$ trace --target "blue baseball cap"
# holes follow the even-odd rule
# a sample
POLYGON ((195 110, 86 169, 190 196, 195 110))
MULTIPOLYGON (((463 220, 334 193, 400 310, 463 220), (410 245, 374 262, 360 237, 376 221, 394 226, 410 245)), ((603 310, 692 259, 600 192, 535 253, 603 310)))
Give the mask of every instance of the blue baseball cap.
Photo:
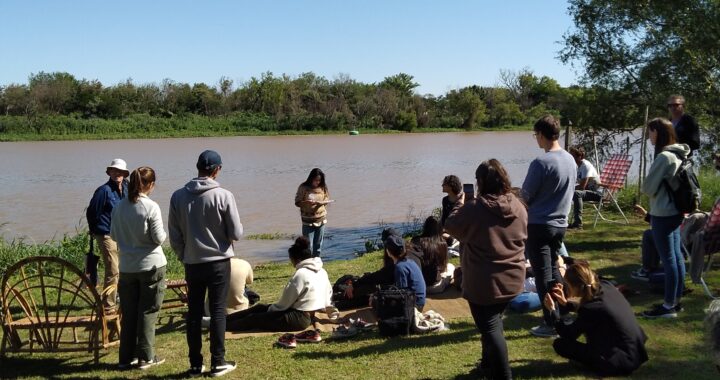
POLYGON ((212 150, 206 150, 201 153, 198 159, 196 166, 198 170, 211 171, 218 167, 222 165, 222 161, 220 155, 216 152, 212 150))

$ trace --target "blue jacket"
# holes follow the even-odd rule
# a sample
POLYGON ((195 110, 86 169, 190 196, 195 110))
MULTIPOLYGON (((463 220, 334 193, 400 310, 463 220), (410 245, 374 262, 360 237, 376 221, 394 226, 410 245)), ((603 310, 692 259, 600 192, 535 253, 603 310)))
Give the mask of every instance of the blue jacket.
POLYGON ((89 229, 92 235, 110 235, 111 214, 114 208, 123 198, 127 197, 128 187, 128 182, 124 180, 122 185, 123 190, 121 195, 115 183, 110 180, 96 189, 88 207, 86 211, 86 216, 89 229))
POLYGON ((417 307, 421 308, 425 305, 426 299, 426 286, 420 267, 413 261, 404 259, 397 262, 395 266, 395 284, 398 288, 405 289, 409 289, 415 292, 416 296, 415 302, 417 307))

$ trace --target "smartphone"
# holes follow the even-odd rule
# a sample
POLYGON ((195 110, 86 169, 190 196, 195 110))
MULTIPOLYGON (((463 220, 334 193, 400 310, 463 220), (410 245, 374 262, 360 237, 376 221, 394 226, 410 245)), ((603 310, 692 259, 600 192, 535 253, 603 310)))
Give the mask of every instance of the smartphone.
POLYGON ((463 184, 463 191, 465 194, 465 201, 476 198, 475 197, 475 193, 474 184, 470 183, 465 183, 467 184, 463 184))

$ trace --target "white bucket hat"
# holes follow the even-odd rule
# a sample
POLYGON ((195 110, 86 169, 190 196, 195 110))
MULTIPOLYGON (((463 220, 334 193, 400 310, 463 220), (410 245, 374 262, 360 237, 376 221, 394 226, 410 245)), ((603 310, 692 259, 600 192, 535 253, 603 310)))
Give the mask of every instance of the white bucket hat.
POLYGON ((108 173, 111 168, 117 169, 123 171, 125 177, 128 177, 130 173, 127 168, 127 166, 126 162, 122 159, 117 158, 112 160, 111 164, 106 168, 106 173, 108 173))

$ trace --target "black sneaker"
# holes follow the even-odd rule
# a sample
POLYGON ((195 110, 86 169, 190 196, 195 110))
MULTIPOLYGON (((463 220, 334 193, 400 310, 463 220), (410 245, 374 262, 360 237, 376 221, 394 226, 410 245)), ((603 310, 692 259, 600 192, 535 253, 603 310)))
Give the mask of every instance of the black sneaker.
POLYGON ((583 228, 583 224, 581 223, 572 223, 566 228, 569 229, 573 229, 582 230, 583 228))
POLYGON ((647 282, 649 281, 649 272, 642 268, 638 269, 638 270, 631 272, 631 278, 642 281, 647 282))
POLYGON ((215 377, 223 376, 224 375, 236 369, 236 363, 232 361, 226 361, 224 364, 216 366, 212 366, 210 376, 215 377))
POLYGON ((138 368, 142 370, 146 370, 154 366, 159 365, 165 362, 165 360, 166 359, 155 356, 152 360, 146 361, 143 360, 139 362, 139 364, 138 368))
POLYGON ((653 309, 643 312, 642 315, 643 317, 652 319, 657 318, 676 318, 677 314, 676 307, 669 309, 662 305, 656 305, 653 309))
POLYGON ((136 366, 138 365, 139 361, 137 358, 135 358, 129 363, 119 363, 118 365, 118 369, 122 371, 132 369, 136 366))
POLYGON ((198 377, 202 376, 204 371, 205 371, 205 367, 206 366, 203 365, 196 367, 191 367, 187 372, 187 376, 190 377, 198 377))

